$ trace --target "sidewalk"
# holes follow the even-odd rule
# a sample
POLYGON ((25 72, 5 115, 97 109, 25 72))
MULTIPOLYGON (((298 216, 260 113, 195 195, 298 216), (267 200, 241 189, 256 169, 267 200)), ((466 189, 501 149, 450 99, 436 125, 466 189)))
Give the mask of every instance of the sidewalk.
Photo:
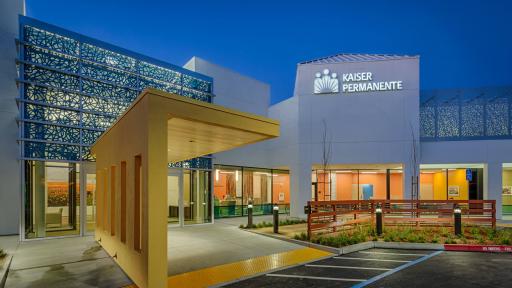
POLYGON ((6 288, 43 287, 77 287, 81 288, 98 287, 122 287, 131 284, 131 281, 116 264, 91 237, 74 237, 68 238, 31 241, 19 244, 12 261, 5 285, 6 288))

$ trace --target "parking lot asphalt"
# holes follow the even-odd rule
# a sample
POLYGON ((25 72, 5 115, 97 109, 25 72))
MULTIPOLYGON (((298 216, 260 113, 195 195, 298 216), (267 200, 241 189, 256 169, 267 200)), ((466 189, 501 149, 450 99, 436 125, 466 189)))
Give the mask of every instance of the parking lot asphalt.
POLYGON ((427 260, 400 271, 373 283, 366 287, 462 287, 466 288, 481 287, 512 287, 512 254, 508 253, 457 252, 444 252, 427 260))
POLYGON ((333 257, 273 272, 224 286, 222 287, 291 287, 295 288, 308 287, 356 287, 466 287, 512 287, 512 254, 500 254, 469 252, 452 252, 421 250, 382 249, 371 249, 333 257))

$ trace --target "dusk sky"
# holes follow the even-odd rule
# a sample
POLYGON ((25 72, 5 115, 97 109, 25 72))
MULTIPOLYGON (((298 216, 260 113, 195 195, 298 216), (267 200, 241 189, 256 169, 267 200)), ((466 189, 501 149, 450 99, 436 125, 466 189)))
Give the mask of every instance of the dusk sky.
POLYGON ((339 53, 363 53, 420 55, 421 89, 512 85, 512 1, 331 1, 327 0, 305 1, 205 1, 185 0, 181 1, 145 0, 106 1, 96 0, 80 1, 58 0, 27 0, 27 15, 52 24, 181 66, 194 55, 270 84, 272 88, 272 102, 275 103, 292 96, 297 63, 339 53))

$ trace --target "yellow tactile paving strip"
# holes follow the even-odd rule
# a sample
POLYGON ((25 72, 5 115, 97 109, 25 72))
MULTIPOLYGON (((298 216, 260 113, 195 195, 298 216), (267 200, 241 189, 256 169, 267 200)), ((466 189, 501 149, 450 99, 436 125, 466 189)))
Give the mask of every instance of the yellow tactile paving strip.
MULTIPOLYGON (((194 288, 207 287, 247 277, 280 268, 307 262, 330 256, 333 254, 318 249, 308 248, 302 248, 300 249, 253 258, 246 260, 206 268, 172 276, 167 279, 167 287, 172 288, 179 288, 183 287, 190 288, 194 288)), ((124 287, 127 288, 134 288, 138 287, 135 284, 124 287)))
POLYGON ((331 254, 327 252, 311 248, 302 248, 300 249, 258 257, 242 261, 216 266, 172 276, 168 278, 168 287, 176 288, 181 287, 193 288, 200 287, 207 287, 218 284, 231 281, 283 267, 294 265, 329 256, 331 254))
MULTIPOLYGON (((302 248, 300 249, 253 258, 246 260, 211 267, 168 277, 168 288, 192 288, 207 287, 247 277, 280 268, 307 262, 333 255, 331 253, 311 248, 302 248)), ((136 284, 125 287, 135 288, 136 284)))

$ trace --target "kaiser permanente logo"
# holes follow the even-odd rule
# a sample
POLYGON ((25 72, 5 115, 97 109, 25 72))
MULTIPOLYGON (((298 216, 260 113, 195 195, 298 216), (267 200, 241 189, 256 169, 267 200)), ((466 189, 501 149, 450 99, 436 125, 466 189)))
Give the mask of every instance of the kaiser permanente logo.
MULTIPOLYGON (((342 74, 342 92, 347 93, 381 91, 388 91, 403 90, 403 84, 401 80, 389 81, 374 81, 372 72, 359 72, 355 73, 346 73, 342 74)), ((337 77, 337 73, 330 73, 329 69, 324 69, 322 74, 319 72, 315 74, 314 87, 314 94, 330 94, 339 92, 339 81, 337 77)))

